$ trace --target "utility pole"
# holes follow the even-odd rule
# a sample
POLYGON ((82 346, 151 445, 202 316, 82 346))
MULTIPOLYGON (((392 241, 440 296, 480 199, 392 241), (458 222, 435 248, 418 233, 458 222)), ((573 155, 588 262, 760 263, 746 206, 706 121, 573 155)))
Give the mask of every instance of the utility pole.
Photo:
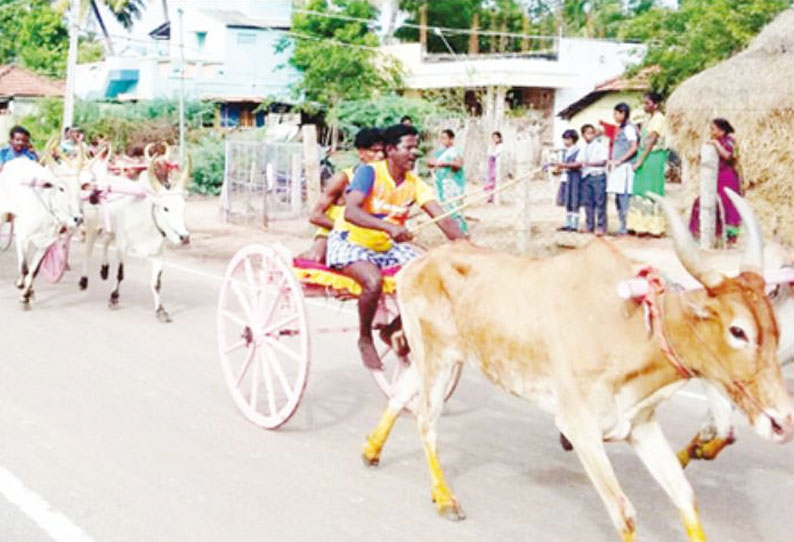
POLYGON ((74 115, 75 93, 76 68, 77 64, 80 0, 71 0, 69 15, 69 47, 67 61, 67 74, 66 89, 64 99, 64 104, 62 134, 65 128, 72 126, 74 115))
POLYGON ((182 7, 178 8, 179 21, 179 30, 180 34, 179 38, 180 58, 180 84, 179 107, 179 140, 180 166, 184 168, 186 155, 185 140, 185 68, 184 45, 184 27, 183 20, 184 11, 182 7))

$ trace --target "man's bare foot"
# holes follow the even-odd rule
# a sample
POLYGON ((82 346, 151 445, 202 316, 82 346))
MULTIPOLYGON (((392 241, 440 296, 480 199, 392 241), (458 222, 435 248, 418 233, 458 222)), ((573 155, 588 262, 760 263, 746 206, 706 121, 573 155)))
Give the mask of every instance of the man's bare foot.
POLYGON ((383 370, 383 365, 375 348, 373 340, 371 337, 360 337, 358 343, 359 348, 363 363, 369 370, 383 370))
POLYGON ((390 326, 387 326, 380 330, 379 335, 380 339, 393 350, 398 356, 403 357, 407 356, 411 352, 403 330, 399 328, 395 329, 390 326))

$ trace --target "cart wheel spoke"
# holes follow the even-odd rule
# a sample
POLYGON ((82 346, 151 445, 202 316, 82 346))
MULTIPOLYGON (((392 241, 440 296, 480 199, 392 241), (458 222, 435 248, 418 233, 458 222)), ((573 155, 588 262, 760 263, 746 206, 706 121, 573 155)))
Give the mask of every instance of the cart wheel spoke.
POLYGON ((278 361, 269 349, 265 349, 265 355, 282 388, 283 391, 289 400, 292 400, 293 393, 283 369, 278 361))
POLYGON ((289 357, 296 361, 300 362, 303 358, 300 353, 294 351, 282 345, 279 341, 274 339, 270 337, 265 337, 265 341, 274 348, 289 357))
POLYGON ((261 365, 266 387, 268 405, 271 416, 275 416, 278 411, 275 400, 274 393, 271 369, 267 361, 261 353, 258 353, 258 366, 261 365))
POLYGON ((247 342, 245 339, 242 339, 234 343, 230 346, 226 348, 225 353, 226 355, 230 354, 243 347, 246 346, 247 342))
POLYGON ((274 312, 278 305, 278 303, 282 296, 283 291, 282 289, 286 281, 286 277, 282 276, 274 290, 276 292, 273 298, 271 303, 267 309, 264 313, 264 317, 263 322, 269 322, 273 316, 274 312))
POLYGON ((249 323, 244 320, 237 315, 228 310, 224 309, 222 313, 224 317, 228 318, 237 324, 243 327, 247 327, 249 323))
POLYGON ((251 365, 254 355, 256 351, 256 348, 252 346, 246 355, 245 359, 238 375, 235 382, 235 387, 239 389, 241 385, 242 381, 251 365))
POLYGON ((263 330, 263 334, 267 335, 271 335, 275 332, 280 330, 287 325, 292 323, 298 320, 298 314, 293 314, 288 317, 277 323, 267 327, 263 330))
POLYGON ((254 323, 253 313, 247 299, 246 299, 241 290, 238 282, 235 281, 230 284, 237 298, 239 303, 250 323, 254 323))

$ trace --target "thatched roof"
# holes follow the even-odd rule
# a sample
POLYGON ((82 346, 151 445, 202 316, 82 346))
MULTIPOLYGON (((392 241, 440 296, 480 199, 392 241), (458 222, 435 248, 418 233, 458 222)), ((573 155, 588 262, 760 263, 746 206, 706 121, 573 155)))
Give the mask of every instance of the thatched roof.
POLYGON ((777 236, 788 243, 794 240, 794 105, 794 8, 782 13, 760 33, 746 50, 725 61, 694 76, 682 84, 670 97, 667 104, 667 114, 671 143, 689 166, 689 188, 692 193, 697 190, 697 164, 701 145, 707 140, 711 118, 722 117, 728 119, 735 129, 744 188, 764 225, 767 234, 777 236))

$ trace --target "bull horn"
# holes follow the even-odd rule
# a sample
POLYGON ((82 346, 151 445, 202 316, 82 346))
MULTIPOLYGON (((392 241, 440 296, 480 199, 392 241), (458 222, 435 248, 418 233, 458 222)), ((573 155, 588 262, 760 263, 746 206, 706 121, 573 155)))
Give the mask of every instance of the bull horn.
POLYGON ((668 200, 656 194, 648 192, 647 196, 660 205, 666 216, 668 225, 673 238, 676 254, 683 266, 691 275, 708 289, 714 288, 720 285, 724 279, 722 274, 708 267, 695 242, 681 218, 668 200))
POLYGON ((190 179, 191 171, 191 159, 189 154, 186 154, 185 161, 183 166, 183 170, 178 181, 177 186, 180 190, 185 190, 190 179))
POLYGON ((169 144, 165 142, 163 142, 164 149, 164 153, 163 156, 167 161, 170 156, 171 154, 171 148, 169 144))
POLYGON ((746 247, 740 268, 743 271, 750 271, 762 274, 764 269, 763 256, 764 249, 763 244, 763 237, 760 225, 755 214, 747 200, 729 188, 726 188, 725 191, 737 210, 747 231, 746 247))
POLYGON ((78 172, 82 170, 85 165, 86 161, 86 148, 81 142, 78 147, 78 151, 77 164, 75 168, 78 172))
POLYGON ((144 148, 144 155, 147 162, 150 162, 154 159, 151 155, 151 150, 155 145, 155 143, 148 143, 144 148))
POLYGON ((157 178, 155 170, 155 160, 150 160, 148 166, 147 171, 147 175, 149 178, 149 182, 153 190, 158 193, 162 191, 163 186, 159 179, 157 178))

